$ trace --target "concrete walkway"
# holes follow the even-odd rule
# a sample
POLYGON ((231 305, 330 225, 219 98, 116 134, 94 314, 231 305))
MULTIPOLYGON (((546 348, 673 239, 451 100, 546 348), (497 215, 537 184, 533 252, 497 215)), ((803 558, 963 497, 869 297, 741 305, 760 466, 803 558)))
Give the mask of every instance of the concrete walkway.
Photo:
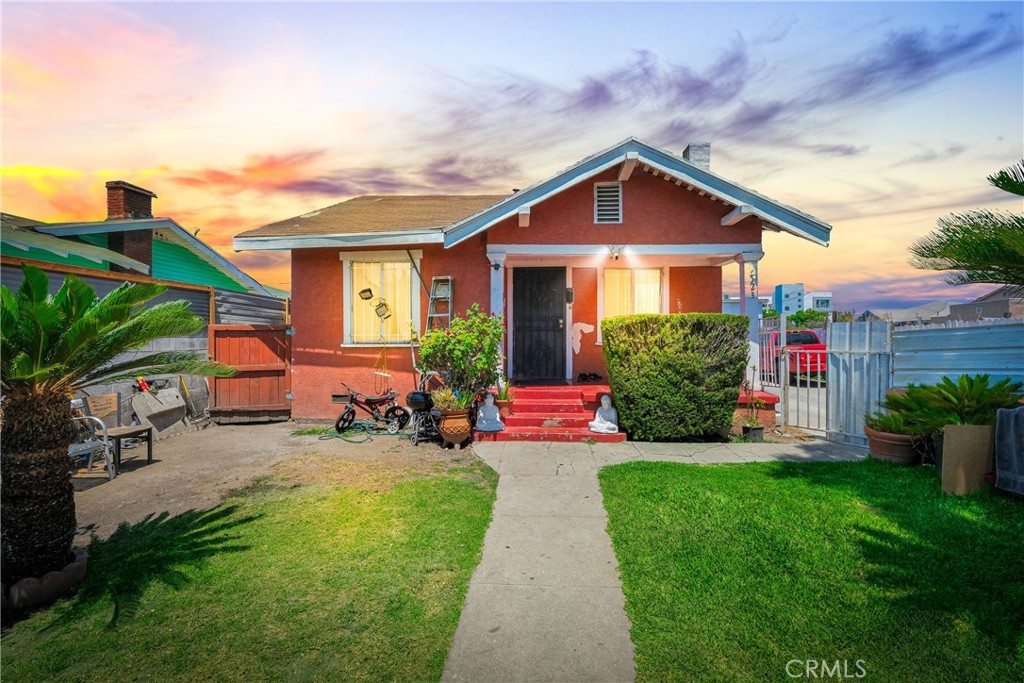
POLYGON ((799 444, 576 444, 499 442, 474 444, 474 451, 500 475, 492 522, 486 534, 482 560, 474 572, 443 675, 442 681, 501 682, 557 682, 632 681, 635 675, 634 652, 617 563, 606 528, 607 521, 596 472, 605 465, 640 460, 711 464, 780 460, 809 461, 853 460, 865 457, 865 450, 818 442, 799 444))

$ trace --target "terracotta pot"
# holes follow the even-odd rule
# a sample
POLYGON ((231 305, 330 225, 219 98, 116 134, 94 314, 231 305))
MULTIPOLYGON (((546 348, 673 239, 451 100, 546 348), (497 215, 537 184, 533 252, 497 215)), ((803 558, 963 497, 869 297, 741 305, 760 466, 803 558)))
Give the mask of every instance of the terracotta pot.
POLYGON ((975 491, 985 482, 985 474, 994 468, 994 426, 974 425, 947 425, 944 429, 942 459, 942 489, 947 493, 961 495, 975 491))
POLYGON ((444 441, 444 445, 462 445, 469 439, 472 433, 472 426, 470 420, 470 412, 467 408, 458 410, 440 410, 441 417, 439 431, 444 441))
POLYGON ((497 405, 499 409, 499 413, 502 418, 506 418, 510 416, 512 411, 513 400, 496 400, 494 405, 497 405))
POLYGON ((918 444, 921 438, 916 435, 903 435, 876 431, 866 426, 864 430, 867 437, 871 457, 901 465, 915 465, 918 459, 918 444))

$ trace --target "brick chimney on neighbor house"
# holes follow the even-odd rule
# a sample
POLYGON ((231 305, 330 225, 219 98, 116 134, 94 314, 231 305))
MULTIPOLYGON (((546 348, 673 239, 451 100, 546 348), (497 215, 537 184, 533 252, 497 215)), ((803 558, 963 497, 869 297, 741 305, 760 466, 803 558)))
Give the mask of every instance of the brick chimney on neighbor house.
MULTIPOLYGON (((108 220, 139 219, 152 218, 152 200, 158 196, 149 190, 119 180, 106 182, 107 196, 108 220)), ((152 253, 153 229, 147 228, 108 233, 108 248, 152 267, 152 253)), ((130 270, 110 263, 111 270, 118 272, 130 272, 130 270)))
POLYGON ((693 165, 706 170, 710 170, 710 163, 711 143, 707 142, 694 142, 687 145, 682 154, 683 159, 689 162, 693 165))

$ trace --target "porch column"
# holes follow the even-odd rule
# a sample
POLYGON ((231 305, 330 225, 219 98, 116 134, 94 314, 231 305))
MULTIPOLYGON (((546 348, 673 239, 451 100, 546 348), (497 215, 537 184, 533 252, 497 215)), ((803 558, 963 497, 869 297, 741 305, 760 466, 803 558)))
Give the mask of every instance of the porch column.
POLYGON ((745 262, 742 255, 738 258, 739 272, 739 295, 740 299, 739 304, 739 315, 747 315, 745 289, 746 284, 745 269, 745 262))
POLYGON ((490 278, 490 312, 495 315, 504 315, 504 265, 506 258, 506 254, 500 253, 498 254, 488 254, 488 259, 491 267, 490 278))

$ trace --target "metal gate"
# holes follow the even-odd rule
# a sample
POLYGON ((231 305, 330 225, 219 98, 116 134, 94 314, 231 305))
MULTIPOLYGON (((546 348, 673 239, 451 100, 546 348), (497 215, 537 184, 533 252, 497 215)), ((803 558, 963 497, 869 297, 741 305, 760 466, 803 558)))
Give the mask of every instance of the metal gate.
POLYGON ((888 322, 863 322, 859 323, 832 323, 829 327, 828 335, 827 404, 833 407, 827 414, 826 436, 829 440, 863 446, 867 444, 863 429, 865 416, 877 409, 892 385, 893 358, 892 351, 892 324, 888 322))
POLYGON ((782 333, 787 327, 786 315, 781 315, 775 318, 761 319, 759 329, 759 378, 763 389, 780 397, 776 410, 780 413, 777 421, 783 428, 792 427, 825 435, 828 416, 827 373, 827 362, 819 351, 788 347, 789 337, 793 332, 782 333))
POLYGON ((209 325, 209 347, 211 359, 236 367, 237 375, 229 378, 210 378, 210 413, 213 420, 219 423, 287 420, 290 415, 289 395, 291 388, 291 339, 285 325, 209 325))

